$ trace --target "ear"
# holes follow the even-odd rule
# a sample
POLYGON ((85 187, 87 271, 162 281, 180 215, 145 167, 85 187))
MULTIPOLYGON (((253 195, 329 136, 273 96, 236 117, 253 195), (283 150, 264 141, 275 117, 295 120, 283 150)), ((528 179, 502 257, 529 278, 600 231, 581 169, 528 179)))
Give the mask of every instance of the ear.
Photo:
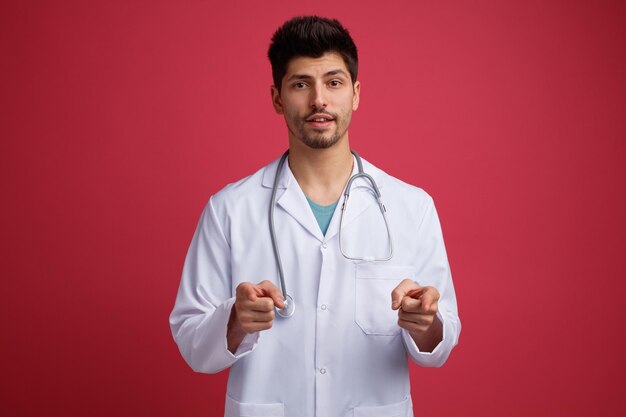
POLYGON ((282 105, 282 101, 278 90, 273 84, 271 87, 271 93, 272 103, 275 110, 277 114, 281 114, 282 115, 284 113, 282 105))
POLYGON ((354 84, 353 89, 354 93, 353 98, 353 103, 352 110, 355 111, 358 109, 360 100, 360 81, 356 81, 354 84))

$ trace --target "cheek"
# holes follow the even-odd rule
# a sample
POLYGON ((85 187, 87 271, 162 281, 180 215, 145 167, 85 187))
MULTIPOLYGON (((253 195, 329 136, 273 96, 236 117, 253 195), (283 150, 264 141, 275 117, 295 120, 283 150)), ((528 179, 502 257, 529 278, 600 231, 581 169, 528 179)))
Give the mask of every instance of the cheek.
POLYGON ((302 119, 297 113, 292 110, 284 112, 284 116, 285 122, 288 127, 293 130, 299 130, 302 123, 302 119))
POLYGON ((292 109, 286 109, 284 113, 286 121, 291 123, 295 123, 299 118, 297 112, 296 112, 292 109))
POLYGON ((346 112, 346 113, 342 115, 342 124, 341 124, 346 130, 350 124, 351 120, 351 112, 346 112))
POLYGON ((299 115, 299 111, 302 107, 302 105, 296 102, 290 101, 286 101, 284 102, 283 103, 283 111, 286 116, 290 118, 293 118, 298 116, 299 115))

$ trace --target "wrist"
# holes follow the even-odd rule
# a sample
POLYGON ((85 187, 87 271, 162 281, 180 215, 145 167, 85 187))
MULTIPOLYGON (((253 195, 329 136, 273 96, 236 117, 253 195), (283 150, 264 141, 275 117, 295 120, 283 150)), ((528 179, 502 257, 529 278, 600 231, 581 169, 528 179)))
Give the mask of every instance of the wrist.
POLYGON ((233 306, 227 327, 226 341, 228 350, 234 355, 239 346, 246 335, 246 332, 242 328, 239 323, 236 312, 235 306, 233 306))
POLYGON ((421 352, 432 352, 436 347, 443 339, 443 327, 442 323, 437 316, 435 316, 432 323, 426 332, 414 332, 408 331, 414 341, 421 352))
POLYGON ((233 336, 238 335, 245 335, 246 333, 241 326, 238 319, 237 311, 235 305, 233 305, 227 327, 228 334, 233 336))

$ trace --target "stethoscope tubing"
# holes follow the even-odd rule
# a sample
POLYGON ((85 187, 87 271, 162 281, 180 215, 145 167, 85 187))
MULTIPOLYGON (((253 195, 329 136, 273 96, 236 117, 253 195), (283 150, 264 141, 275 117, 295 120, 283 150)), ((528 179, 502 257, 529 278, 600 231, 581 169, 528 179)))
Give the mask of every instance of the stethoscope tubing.
POLYGON ((280 174, 281 171, 289 153, 288 149, 282 156, 278 164, 273 186, 269 210, 269 223, 270 233, 274 254, 278 269, 282 293, 285 298, 287 295, 283 269, 280 255, 275 234, 274 217, 274 209, 276 200, 276 196, 280 174))
MULTIPOLYGON (((369 261, 386 261, 392 258, 393 254, 393 245, 388 220, 386 214, 386 209, 382 201, 379 189, 374 179, 368 174, 364 172, 361 158, 354 150, 350 150, 357 162, 358 172, 349 179, 344 192, 344 200, 341 208, 342 212, 340 217, 339 232, 339 247, 342 254, 345 258, 356 261, 362 260, 369 261), (386 226, 390 248, 389 254, 383 258, 375 258, 363 259, 349 256, 343 251, 342 238, 343 215, 347 207, 352 182, 358 178, 364 178, 371 184, 373 189, 386 226)), ((287 293, 283 268, 275 232, 274 215, 274 211, 279 178, 289 153, 288 149, 282 156, 278 163, 274 180, 270 202, 269 211, 269 224, 271 240, 279 275, 281 289, 285 302, 285 308, 276 310, 278 315, 285 317, 291 317, 295 310, 295 304, 293 298, 287 293)))

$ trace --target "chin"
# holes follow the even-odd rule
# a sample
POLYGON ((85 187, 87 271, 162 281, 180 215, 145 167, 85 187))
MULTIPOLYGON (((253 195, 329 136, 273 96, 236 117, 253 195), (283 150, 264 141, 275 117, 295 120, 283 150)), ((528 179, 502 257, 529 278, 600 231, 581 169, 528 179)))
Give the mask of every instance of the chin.
POLYGON ((339 138, 331 137, 333 138, 301 138, 301 142, 310 148, 315 149, 325 149, 330 148, 339 142, 339 138))

